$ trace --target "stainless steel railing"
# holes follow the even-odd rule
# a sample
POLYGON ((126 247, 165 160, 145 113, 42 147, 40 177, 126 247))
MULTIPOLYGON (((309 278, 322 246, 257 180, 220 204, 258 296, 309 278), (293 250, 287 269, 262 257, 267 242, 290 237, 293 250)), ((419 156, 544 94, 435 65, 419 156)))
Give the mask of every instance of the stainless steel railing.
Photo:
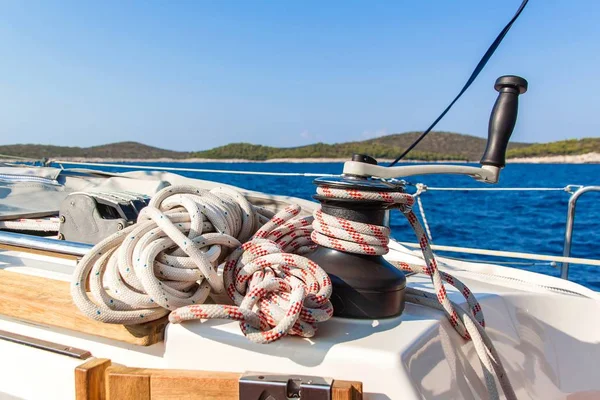
MULTIPOLYGON (((594 191, 600 191, 600 186, 585 186, 583 187, 579 187, 571 196, 568 203, 568 209, 563 250, 563 257, 570 257, 572 239, 572 235, 574 224, 576 205, 577 201, 582 194, 594 191)), ((561 265, 561 278, 568 280, 569 263, 564 261, 561 265)))
MULTIPOLYGON (((495 188, 491 190, 548 190, 565 191, 571 193, 568 205, 568 209, 563 250, 563 257, 511 252, 501 252, 479 249, 452 248, 447 246, 437 246, 445 248, 437 250, 465 252, 476 254, 536 260, 549 260, 561 264, 561 278, 568 280, 568 275, 570 263, 597 265, 597 260, 575 259, 570 256, 577 200, 585 193, 595 191, 600 193, 600 186, 582 186, 570 185, 564 188, 495 188)), ((77 256, 84 256, 93 246, 86 244, 52 239, 15 233, 0 231, 0 244, 9 245, 36 250, 43 250, 56 253, 77 256)), ((421 191, 430 190, 490 190, 485 188, 466 189, 462 188, 426 188, 421 191)), ((411 243, 401 243, 410 247, 411 243)))
POLYGON ((84 256, 93 246, 88 244, 52 239, 36 236, 10 232, 0 231, 0 244, 9 245, 27 249, 46 251, 56 253, 75 256, 84 256))

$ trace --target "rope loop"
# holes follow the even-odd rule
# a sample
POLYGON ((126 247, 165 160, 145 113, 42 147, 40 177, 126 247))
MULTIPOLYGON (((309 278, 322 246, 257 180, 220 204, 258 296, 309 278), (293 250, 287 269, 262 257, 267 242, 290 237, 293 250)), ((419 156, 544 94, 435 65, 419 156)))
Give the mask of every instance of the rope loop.
POLYGON ((420 196, 421 194, 426 192, 428 189, 427 185, 426 185, 422 183, 417 183, 414 185, 417 189, 413 196, 416 198, 420 196))
POLYGON ((191 304, 203 303, 212 291, 218 294, 224 290, 222 279, 217 273, 217 267, 231 251, 239 246, 258 229, 261 219, 265 218, 263 210, 252 206, 241 193, 230 189, 218 187, 209 191, 185 185, 168 187, 158 192, 151 200, 148 206, 142 209, 136 223, 104 239, 82 258, 75 271, 71 285, 71 293, 75 303, 82 312, 91 318, 108 323, 137 324, 161 318, 171 310, 191 304), (92 299, 85 290, 89 285, 92 299))
POLYGON ((389 249, 388 245, 390 233, 390 229, 384 226, 380 226, 376 225, 352 221, 332 216, 324 213, 319 209, 314 212, 313 232, 311 237, 314 242, 338 250, 357 254, 378 255, 388 254, 389 249))
POLYGON ((295 204, 274 215, 250 204, 240 192, 225 188, 206 190, 184 185, 165 188, 156 194, 138 216, 137 223, 112 235, 96 245, 77 265, 70 290, 75 303, 88 317, 108 323, 136 324, 161 318, 172 310, 169 320, 175 323, 191 319, 220 318, 237 320, 246 336, 254 342, 268 343, 290 333, 308 338, 314 335, 317 323, 328 319, 334 314, 329 298, 333 289, 329 277, 318 265, 301 255, 314 250, 315 245, 310 239, 312 217, 299 217, 300 207, 295 204), (219 294, 225 292, 234 305, 203 305, 211 293, 219 294), (222 276, 216 272, 222 264, 222 276), (91 299, 86 290, 86 285, 90 287, 91 299))
POLYGON ((310 218, 297 218, 301 207, 293 205, 279 212, 256 233, 253 238, 233 251, 224 264, 223 279, 225 290, 230 299, 236 306, 216 305, 194 305, 178 309, 169 315, 170 321, 176 323, 191 319, 214 318, 224 318, 240 321, 240 326, 245 335, 253 342, 266 343, 276 340, 287 334, 312 337, 316 330, 316 323, 328 320, 333 314, 333 309, 329 299, 332 292, 332 286, 330 278, 317 264, 298 254, 287 253, 287 249, 295 249, 299 254, 315 249, 310 239, 310 218))

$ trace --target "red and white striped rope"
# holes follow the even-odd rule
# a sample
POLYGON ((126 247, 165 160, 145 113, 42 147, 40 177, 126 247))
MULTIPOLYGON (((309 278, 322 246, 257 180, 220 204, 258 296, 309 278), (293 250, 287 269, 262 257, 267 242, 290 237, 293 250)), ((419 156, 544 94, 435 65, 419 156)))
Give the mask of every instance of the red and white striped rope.
MULTIPOLYGON (((327 187, 317 187, 317 193, 327 198, 378 201, 396 204, 403 213, 413 229, 421 248, 427 266, 421 266, 404 263, 399 263, 398 267, 407 271, 423 273, 431 277, 438 300, 445 310, 452 325, 464 339, 470 339, 470 336, 449 299, 443 282, 445 281, 458 289, 465 298, 473 315, 479 324, 484 327, 485 323, 481 307, 469 289, 457 279, 439 270, 427 237, 420 223, 411 208, 415 201, 414 196, 407 193, 397 192, 386 192, 364 191, 349 189, 339 189, 327 187)), ((324 214, 320 209, 314 213, 315 220, 313 224, 314 230, 312 238, 315 243, 327 247, 351 253, 373 255, 382 255, 387 253, 390 232, 388 227, 355 222, 324 214)))
MULTIPOLYGON (((414 198, 411 194, 396 192, 376 192, 318 187, 317 193, 322 196, 334 199, 343 199, 379 201, 395 204, 405 216, 413 229, 420 244, 426 265, 422 266, 396 262, 397 267, 406 271, 422 273, 430 276, 436 294, 410 287, 406 287, 406 301, 444 311, 453 327, 464 339, 471 340, 481 363, 490 399, 500 399, 499 393, 494 376, 498 379, 507 399, 516 400, 516 396, 497 352, 491 340, 484 330, 485 324, 482 309, 472 292, 458 279, 439 270, 427 237, 421 225, 412 210, 414 198), (455 287, 465 298, 470 309, 472 317, 459 305, 450 301, 443 283, 445 281, 455 287)), ((314 213, 315 221, 312 225, 315 229, 311 237, 319 245, 347 252, 359 254, 379 255, 388 253, 389 228, 350 221, 324 214, 320 209, 314 213)))
POLYGON ((387 254, 389 250, 388 245, 389 241, 390 229, 386 227, 363 223, 356 222, 333 216, 323 213, 320 209, 314 212, 313 232, 311 237, 314 242, 327 247, 342 251, 359 254, 378 255, 387 254))
POLYGON ((235 305, 191 305, 176 310, 169 315, 170 322, 177 323, 188 320, 218 318, 238 320, 243 332, 252 342, 267 343, 276 340, 287 334, 312 337, 316 330, 316 323, 328 320, 333 314, 333 308, 329 300, 332 292, 332 285, 329 277, 318 265, 301 255, 313 250, 315 246, 310 239, 310 222, 312 218, 296 218, 301 207, 293 205, 278 213, 254 235, 252 239, 233 251, 224 264, 223 279, 227 295, 235 305))

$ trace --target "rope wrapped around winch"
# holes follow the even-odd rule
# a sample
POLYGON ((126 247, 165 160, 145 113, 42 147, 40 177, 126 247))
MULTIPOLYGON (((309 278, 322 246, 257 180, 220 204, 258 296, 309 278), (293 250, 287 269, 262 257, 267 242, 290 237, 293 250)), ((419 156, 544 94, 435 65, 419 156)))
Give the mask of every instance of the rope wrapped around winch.
MULTIPOLYGON (((458 289, 465 298, 474 317, 481 326, 486 327, 481 307, 472 293, 462 282, 448 274, 439 271, 438 267, 427 237, 421 225, 412 209, 415 197, 407 193, 397 192, 382 192, 362 191, 351 189, 338 189, 326 187, 317 187, 317 194, 326 197, 334 199, 373 200, 392 203, 404 214, 415 233, 423 254, 426 266, 422 266, 403 263, 396 263, 397 267, 406 271, 426 274, 430 276, 434 285, 439 303, 443 306, 453 327, 466 339, 471 338, 447 296, 446 290, 442 281, 445 281, 458 289)), ((388 254, 389 250, 388 246, 390 231, 387 227, 352 221, 328 215, 319 210, 314 213, 315 218, 312 240, 319 245, 342 251, 358 254, 378 255, 388 254)))
MULTIPOLYGON (((484 330, 485 322, 482 309, 472 292, 458 279, 439 270, 428 239, 412 208, 415 200, 413 195, 401 192, 377 192, 352 189, 339 189, 323 186, 316 189, 318 195, 332 199, 345 199, 390 202, 402 212, 413 229, 422 250, 425 266, 416 265, 400 262, 392 263, 402 270, 430 275, 436 294, 410 287, 406 287, 406 301, 444 311, 455 330, 466 340, 472 340, 481 363, 488 392, 491 399, 500 399, 494 376, 497 377, 507 399, 516 400, 516 396, 496 350, 491 340, 484 330), (443 281, 452 285, 464 296, 470 309, 472 316, 463 310, 461 306, 449 300, 443 281)), ((319 245, 351 253, 373 255, 388 254, 389 232, 387 227, 351 221, 325 214, 320 209, 314 213, 315 219, 312 240, 319 245)))

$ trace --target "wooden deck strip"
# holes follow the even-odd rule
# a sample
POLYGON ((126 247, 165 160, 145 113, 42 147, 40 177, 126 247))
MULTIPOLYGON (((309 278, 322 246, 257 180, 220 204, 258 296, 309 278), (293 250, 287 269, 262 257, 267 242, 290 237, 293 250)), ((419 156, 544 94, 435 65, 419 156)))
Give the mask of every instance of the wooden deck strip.
POLYGON ((61 281, 17 273, 0 269, 0 314, 16 319, 41 325, 62 328, 142 346, 148 346, 164 340, 164 329, 167 323, 166 317, 156 321, 152 321, 141 325, 128 326, 104 323, 93 320, 82 314, 72 301, 68 282, 61 281))
MULTIPOLYGON (((119 366, 108 367, 105 375, 107 391, 107 400, 127 399, 148 400, 239 400, 239 380, 242 374, 238 373, 180 370, 150 369, 130 368, 119 366)), ((334 380, 331 395, 331 400, 362 400, 362 382, 357 382, 334 380)))
POLYGON ((75 368, 75 386, 76 400, 102 400, 106 398, 105 383, 105 375, 107 368, 111 366, 111 362, 109 359, 99 358, 94 358, 75 368))

